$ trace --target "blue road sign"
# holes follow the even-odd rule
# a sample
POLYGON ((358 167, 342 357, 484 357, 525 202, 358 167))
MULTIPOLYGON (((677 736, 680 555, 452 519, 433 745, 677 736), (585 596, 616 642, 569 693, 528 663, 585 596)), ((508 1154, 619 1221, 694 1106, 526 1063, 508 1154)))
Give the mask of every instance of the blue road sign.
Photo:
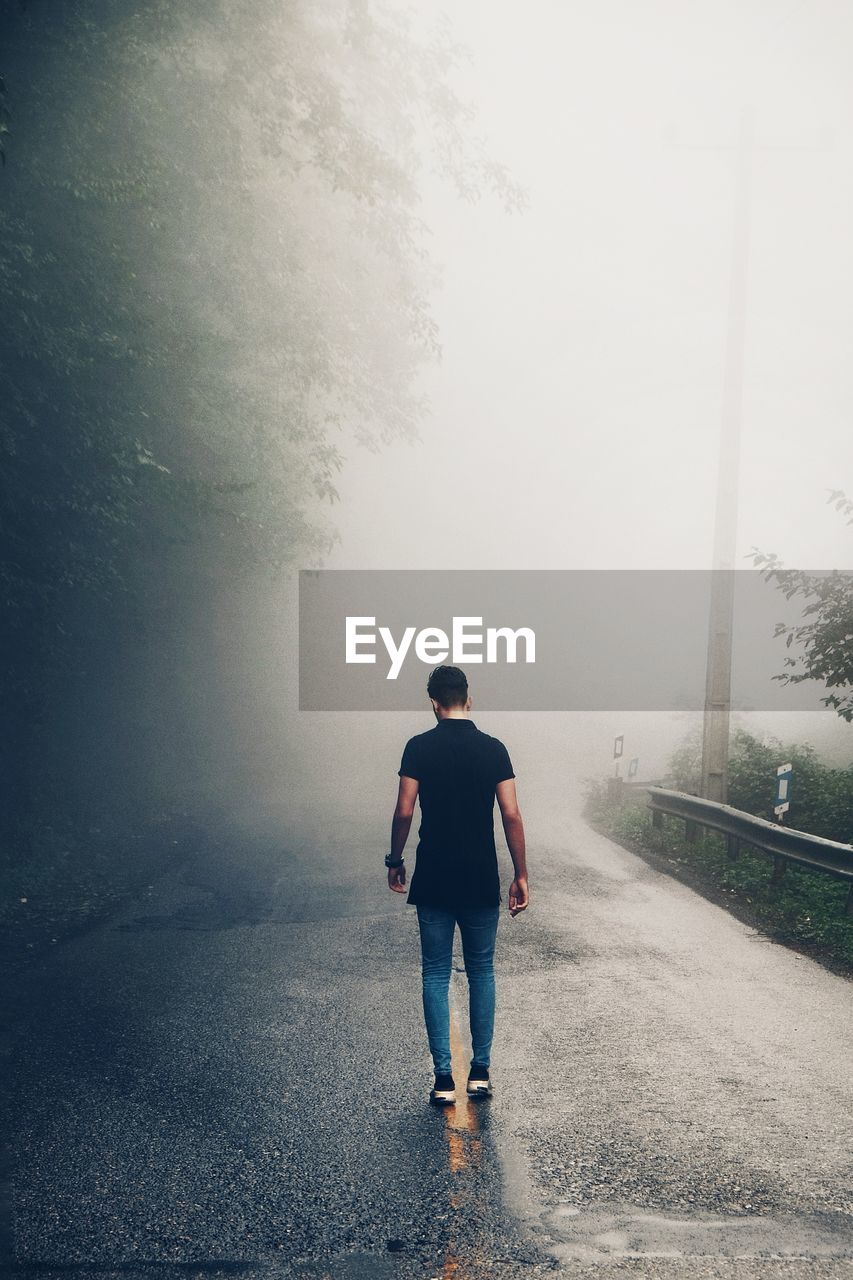
POLYGON ((790 787, 792 776, 792 765, 790 762, 777 766, 776 789, 774 803, 774 811, 778 818, 790 808, 790 787))

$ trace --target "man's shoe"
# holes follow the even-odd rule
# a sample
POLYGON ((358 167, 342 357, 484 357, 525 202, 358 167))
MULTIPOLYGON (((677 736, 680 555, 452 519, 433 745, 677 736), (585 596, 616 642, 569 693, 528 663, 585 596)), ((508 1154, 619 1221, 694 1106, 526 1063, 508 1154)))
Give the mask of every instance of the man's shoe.
POLYGON ((492 1096, 492 1086, 489 1076, 489 1069, 478 1064, 472 1062, 467 1083, 467 1094, 471 1099, 492 1096))
POLYGON ((452 1075, 448 1074, 436 1074, 434 1085, 430 1094, 430 1103, 441 1106, 453 1104, 456 1100, 455 1085, 452 1075))

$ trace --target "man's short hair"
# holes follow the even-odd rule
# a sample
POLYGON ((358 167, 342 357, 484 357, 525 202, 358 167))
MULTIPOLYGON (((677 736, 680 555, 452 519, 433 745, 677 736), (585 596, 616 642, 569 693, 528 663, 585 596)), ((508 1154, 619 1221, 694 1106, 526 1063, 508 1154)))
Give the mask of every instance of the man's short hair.
POLYGON ((429 697, 435 700, 445 709, 457 706, 464 706, 468 697, 468 683, 464 672, 459 667, 442 665, 435 668, 431 673, 428 681, 427 690, 429 697))

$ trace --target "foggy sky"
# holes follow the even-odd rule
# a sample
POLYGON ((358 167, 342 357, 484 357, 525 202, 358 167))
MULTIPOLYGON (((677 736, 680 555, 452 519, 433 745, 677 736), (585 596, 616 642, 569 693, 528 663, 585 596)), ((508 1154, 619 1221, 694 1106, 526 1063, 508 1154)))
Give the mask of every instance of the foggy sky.
MULTIPOLYGON (((351 449, 335 517, 343 538, 326 567, 357 568, 706 568, 710 562, 731 250, 734 152, 741 103, 754 103, 756 146, 753 168, 738 547, 740 567, 753 546, 779 554, 787 565, 812 568, 853 567, 853 533, 825 502, 829 487, 851 488, 853 243, 853 157, 846 127, 853 105, 848 71, 853 11, 840 4, 563 4, 540 1, 524 7, 460 0, 451 21, 474 57, 459 85, 476 102, 491 149, 529 189, 530 207, 509 216, 490 198, 468 207, 436 180, 424 185, 424 208, 444 283, 434 300, 445 356, 423 379, 434 408, 419 445, 395 444, 376 457, 351 449)), ((425 26, 441 6, 419 6, 425 26)))
MULTIPOLYGON (((472 51, 472 61, 457 83, 475 103, 492 151, 529 190, 529 209, 508 216, 492 198, 466 206, 437 179, 423 184, 423 210, 444 281, 434 300, 444 359, 422 379, 434 409, 418 444, 395 443, 374 456, 350 448, 333 517, 342 533, 327 568, 710 568, 732 241, 734 151, 741 106, 752 102, 755 116, 737 558, 742 568, 753 545, 801 568, 853 568, 853 532, 826 502, 829 487, 852 490, 853 320, 853 152, 847 126, 853 105, 849 66, 853 11, 840 3, 563 3, 538 0, 524 6, 458 0, 450 14, 454 30, 472 51)), ((475 720, 510 743, 532 838, 559 837, 561 811, 584 777, 610 774, 613 734, 626 733, 626 757, 639 754, 641 779, 661 774, 669 751, 701 717, 684 714, 491 714, 476 706, 475 720)), ((431 718, 388 714, 297 715, 293 671, 286 682, 294 768, 322 789, 327 770, 347 769, 354 783, 346 802, 374 815, 380 832, 395 790, 396 753, 410 734, 430 727, 431 718)), ((732 717, 753 732, 813 743, 840 764, 850 759, 850 727, 829 712, 732 717)), ((442 7, 424 3, 418 9, 425 28, 442 7)), ((281 654, 292 651, 293 633, 281 625, 281 654)))

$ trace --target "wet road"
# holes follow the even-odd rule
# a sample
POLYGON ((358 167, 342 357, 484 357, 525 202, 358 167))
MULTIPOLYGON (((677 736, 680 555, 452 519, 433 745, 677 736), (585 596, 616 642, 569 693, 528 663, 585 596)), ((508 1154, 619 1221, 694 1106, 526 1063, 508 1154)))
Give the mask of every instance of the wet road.
MULTIPOLYGON (((12 1031, 3 1048, 11 1069, 13 1105, 2 1240, 12 1274, 242 1275, 463 1280, 515 1276, 832 1277, 853 1275, 851 984, 771 942, 572 818, 558 846, 530 849, 533 902, 528 914, 500 923, 493 1100, 437 1111, 425 1104, 431 1076, 421 1009, 415 911, 383 886, 384 826, 343 835, 336 824, 307 842, 288 833, 284 816, 271 811, 227 828, 106 925, 70 941, 21 975, 11 996, 12 1031)), ((464 972, 453 973, 454 1057, 458 1082, 467 1064, 464 972)))

